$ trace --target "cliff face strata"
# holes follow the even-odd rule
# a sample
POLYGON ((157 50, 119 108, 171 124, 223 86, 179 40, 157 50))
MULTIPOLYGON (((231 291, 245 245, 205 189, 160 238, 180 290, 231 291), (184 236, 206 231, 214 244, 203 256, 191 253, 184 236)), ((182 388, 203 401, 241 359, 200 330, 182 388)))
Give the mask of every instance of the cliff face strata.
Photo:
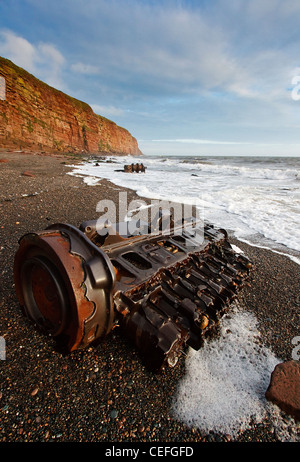
POLYGON ((84 152, 94 154, 99 153, 141 155, 137 141, 128 131, 102 116, 95 114, 89 105, 69 96, 39 80, 7 59, 0 57, 0 148, 61 152, 84 152))

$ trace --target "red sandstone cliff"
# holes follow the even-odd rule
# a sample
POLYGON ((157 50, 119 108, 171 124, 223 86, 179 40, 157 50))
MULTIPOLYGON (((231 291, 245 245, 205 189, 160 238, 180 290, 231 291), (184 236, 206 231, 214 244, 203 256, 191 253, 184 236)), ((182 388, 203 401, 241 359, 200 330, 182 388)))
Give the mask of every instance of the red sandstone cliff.
POLYGON ((11 149, 21 149, 29 151, 76 152, 136 155, 141 155, 136 139, 125 129, 117 125, 113 122, 99 115, 95 114, 89 105, 71 97, 39 80, 29 73, 6 59, 0 57, 0 148, 11 149))

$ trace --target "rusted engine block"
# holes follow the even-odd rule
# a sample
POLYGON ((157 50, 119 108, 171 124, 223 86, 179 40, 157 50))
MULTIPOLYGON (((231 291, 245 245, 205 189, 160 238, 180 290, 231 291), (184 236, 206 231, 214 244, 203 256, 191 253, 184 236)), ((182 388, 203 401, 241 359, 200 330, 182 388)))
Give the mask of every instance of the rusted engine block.
POLYGON ((145 173, 147 167, 144 166, 143 163, 139 164, 139 163, 134 164, 132 163, 133 164, 128 164, 124 165, 124 172, 129 173, 138 173, 142 172, 145 173))
POLYGON ((103 227, 100 234, 95 220, 81 224, 79 229, 69 224, 53 224, 44 231, 27 234, 20 239, 14 265, 15 288, 20 303, 26 315, 45 332, 52 335, 70 351, 82 348, 105 337, 114 327, 119 326, 127 337, 134 343, 147 367, 156 372, 167 365, 174 367, 185 345, 199 350, 205 338, 215 332, 221 317, 228 309, 247 276, 251 265, 247 258, 234 252, 228 241, 226 231, 216 229, 211 225, 205 224, 202 239, 197 238, 198 224, 194 222, 173 226, 166 235, 158 225, 155 232, 147 234, 147 225, 136 235, 120 234, 119 225, 103 227))

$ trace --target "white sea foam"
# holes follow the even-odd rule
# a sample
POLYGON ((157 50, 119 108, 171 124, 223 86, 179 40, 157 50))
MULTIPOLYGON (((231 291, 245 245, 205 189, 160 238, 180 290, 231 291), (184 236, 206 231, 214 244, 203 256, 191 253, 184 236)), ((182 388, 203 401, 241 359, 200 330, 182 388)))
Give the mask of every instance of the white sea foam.
POLYGON ((270 382, 271 373, 276 365, 281 362, 274 353, 263 345, 254 315, 241 310, 237 307, 230 316, 225 316, 222 321, 221 333, 219 338, 206 343, 199 351, 190 350, 186 359, 186 374, 179 384, 173 403, 172 413, 174 417, 192 427, 197 428, 207 433, 212 432, 230 435, 232 439, 236 438, 240 432, 250 428, 251 422, 260 423, 267 417, 276 432, 279 439, 283 441, 297 440, 297 433, 292 436, 288 431, 287 425, 278 408, 266 400, 265 393, 270 382))
POLYGON ((246 239, 253 243, 259 243, 269 248, 279 250, 284 254, 294 254, 292 257, 296 262, 300 251, 300 192, 299 173, 300 159, 296 158, 289 159, 227 158, 210 158, 202 159, 190 157, 184 158, 140 157, 113 157, 106 160, 110 162, 99 162, 91 161, 74 167, 73 174, 82 175, 87 183, 91 185, 95 184, 102 178, 108 179, 117 185, 135 190, 142 197, 160 199, 197 205, 204 219, 233 232, 238 239, 246 239), (147 167, 146 174, 127 174, 122 171, 124 164, 143 162, 147 167))

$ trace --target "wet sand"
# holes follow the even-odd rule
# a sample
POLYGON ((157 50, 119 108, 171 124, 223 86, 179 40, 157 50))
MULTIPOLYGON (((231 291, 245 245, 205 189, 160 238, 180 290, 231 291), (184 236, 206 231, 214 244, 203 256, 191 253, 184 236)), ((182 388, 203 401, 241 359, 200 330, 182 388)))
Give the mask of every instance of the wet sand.
MULTIPOLYGON (((0 335, 6 339, 6 361, 0 361, 0 442, 155 442, 182 443, 227 442, 233 440, 227 435, 211 432, 207 434, 194 428, 190 428, 171 417, 170 410, 178 382, 185 372, 185 361, 183 356, 176 367, 155 375, 146 370, 141 362, 138 354, 127 341, 114 331, 100 345, 64 356, 56 350, 54 340, 39 333, 21 313, 15 296, 12 269, 14 256, 18 246, 18 239, 27 232, 42 230, 52 223, 63 222, 79 226, 84 220, 97 218, 96 207, 99 200, 108 198, 118 202, 118 192, 124 190, 105 180, 92 187, 83 183, 82 179, 66 174, 71 169, 66 166, 82 159, 66 155, 55 156, 36 154, 0 152, 0 263, 1 285, 0 312, 0 335)), ((300 288, 299 266, 286 257, 232 239, 233 243, 243 250, 254 264, 255 269, 252 273, 248 284, 238 296, 240 305, 257 316, 264 343, 282 360, 292 360, 292 339, 299 334, 300 288)), ((241 442, 280 442, 272 424, 267 420, 260 424, 253 423, 250 429, 244 432, 234 441, 241 442)), ((291 421, 291 431, 294 435, 300 428, 291 421)), ((137 196, 128 189, 128 202, 137 196)))

